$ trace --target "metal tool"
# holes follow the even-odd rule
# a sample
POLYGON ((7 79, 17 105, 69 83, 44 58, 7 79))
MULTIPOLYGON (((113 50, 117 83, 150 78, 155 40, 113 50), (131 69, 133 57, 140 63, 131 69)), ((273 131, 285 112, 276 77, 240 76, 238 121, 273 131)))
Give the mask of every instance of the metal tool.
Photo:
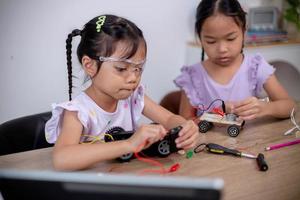
POLYGON ((258 156, 257 156, 250 154, 244 153, 234 149, 230 149, 223 146, 217 144, 211 143, 205 144, 207 143, 203 143, 199 145, 194 149, 195 154, 196 153, 198 153, 204 150, 204 149, 209 152, 217 154, 227 154, 236 156, 241 157, 245 157, 253 159, 256 159, 258 167, 260 171, 266 171, 268 170, 268 166, 262 153, 259 153, 258 156))
POLYGON ((256 159, 257 157, 257 156, 250 154, 244 153, 234 149, 230 149, 220 145, 212 143, 207 143, 205 147, 207 151, 212 152, 210 153, 223 154, 228 154, 240 157, 245 157, 253 159, 256 159))

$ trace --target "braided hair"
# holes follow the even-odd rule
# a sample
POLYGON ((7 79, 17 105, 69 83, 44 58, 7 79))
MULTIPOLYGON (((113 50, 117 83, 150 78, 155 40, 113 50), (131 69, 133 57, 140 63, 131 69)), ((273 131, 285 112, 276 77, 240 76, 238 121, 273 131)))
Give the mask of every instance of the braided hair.
POLYGON ((71 96, 72 90, 72 38, 76 36, 81 35, 81 31, 77 29, 75 29, 69 34, 66 40, 66 47, 67 65, 68 75, 68 79, 69 91, 68 89, 69 96, 69 100, 73 99, 72 98, 71 96))
MULTIPOLYGON (((199 4, 196 11, 195 33, 201 41, 200 34, 201 36, 202 27, 206 19, 216 13, 220 13, 229 16, 233 17, 233 18, 237 25, 241 27, 244 33, 246 29, 246 13, 242 8, 238 0, 202 0, 199 4)), ((202 48, 201 61, 203 61, 205 52, 203 46, 202 48)))
POLYGON ((81 39, 77 49, 77 56, 80 63, 82 64, 82 59, 85 55, 97 61, 97 73, 99 72, 102 62, 97 59, 101 56, 108 57, 112 55, 116 50, 117 44, 121 41, 126 43, 127 47, 124 51, 122 58, 126 58, 127 59, 135 55, 141 42, 145 45, 145 50, 147 49, 145 40, 142 31, 132 22, 124 18, 113 15, 101 15, 94 18, 87 23, 81 31, 77 29, 73 30, 68 36, 66 40, 67 70, 68 68, 68 84, 69 88, 68 92, 70 101, 72 98, 72 56, 72 38, 76 36, 81 36, 81 39), (100 18, 102 20, 100 24, 99 22, 100 18))

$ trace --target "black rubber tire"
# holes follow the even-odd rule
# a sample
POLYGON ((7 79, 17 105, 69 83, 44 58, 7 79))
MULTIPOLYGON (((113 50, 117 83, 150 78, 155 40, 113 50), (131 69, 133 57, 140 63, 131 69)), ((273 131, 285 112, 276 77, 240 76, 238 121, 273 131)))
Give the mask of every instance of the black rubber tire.
POLYGON ((202 120, 204 121, 200 121, 198 124, 199 130, 199 132, 204 133, 206 133, 212 126, 213 125, 209 122, 205 120, 202 120))
POLYGON ((237 137, 239 135, 240 131, 240 130, 239 126, 235 125, 230 125, 227 130, 228 135, 232 137, 237 137))
POLYGON ((170 148, 170 144, 168 140, 163 140, 159 142, 157 146, 157 151, 159 156, 162 157, 166 157, 171 153, 170 148))
POLYGON ((119 157, 118 160, 120 160, 122 162, 128 162, 133 158, 134 154, 132 153, 127 153, 129 154, 125 154, 119 157))

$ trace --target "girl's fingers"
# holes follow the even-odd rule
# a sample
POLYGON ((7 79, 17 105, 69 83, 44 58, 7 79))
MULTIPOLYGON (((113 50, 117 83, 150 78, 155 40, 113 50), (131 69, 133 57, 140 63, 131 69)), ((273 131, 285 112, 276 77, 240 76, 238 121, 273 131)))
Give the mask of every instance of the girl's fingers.
MULTIPOLYGON (((166 136, 167 132, 167 131, 163 126, 159 125, 146 125, 142 127, 141 127, 138 132, 136 136, 135 134, 134 140, 140 145, 144 143, 143 147, 140 148, 144 149, 147 148, 153 144, 154 143, 162 139, 166 136)), ((183 148, 185 149, 194 147, 194 146, 198 140, 199 134, 197 125, 192 121, 188 121, 184 124, 182 129, 179 133, 179 137, 175 141, 178 148, 183 148)))
POLYGON ((155 129, 151 130, 153 131, 149 137, 151 137, 151 141, 152 143, 157 142, 157 141, 162 139, 166 136, 167 132, 167 130, 161 125, 157 125, 156 124, 155 129))
POLYGON ((194 121, 190 120, 189 120, 185 123, 184 123, 182 127, 183 127, 179 133, 179 136, 183 136, 185 132, 187 132, 191 130, 192 129, 196 129, 197 126, 194 121))
POLYGON ((176 139, 176 143, 179 143, 191 137, 192 136, 194 131, 189 131, 191 130, 187 131, 183 132, 185 131, 181 131, 182 135, 178 135, 180 136, 176 139))
POLYGON ((198 128, 194 122, 192 121, 188 121, 183 127, 181 131, 179 132, 179 136, 176 140, 177 143, 181 143, 180 142, 185 140, 191 137, 193 134, 198 133, 198 128))
POLYGON ((245 116, 244 117, 240 117, 241 120, 251 120, 256 118, 258 116, 255 114, 251 115, 245 116))
POLYGON ((168 131, 162 126, 160 126, 159 135, 160 138, 158 139, 162 139, 166 136, 168 131))
POLYGON ((258 104, 258 107, 257 105, 253 105, 251 108, 238 111, 236 111, 236 114, 239 116, 245 116, 254 114, 258 114, 261 110, 261 108, 258 104))
POLYGON ((252 107, 253 109, 253 104, 248 104, 238 107, 237 107, 233 110, 237 113, 240 113, 251 109, 252 107))
POLYGON ((233 113, 234 111, 235 106, 233 102, 225 102, 225 109, 226 113, 233 113))
POLYGON ((248 110, 240 113, 239 116, 241 116, 241 117, 250 115, 257 114, 258 113, 258 109, 250 109, 252 110, 248 110))
POLYGON ((258 99, 255 97, 250 97, 246 99, 237 103, 237 107, 245 105, 250 104, 258 99))
POLYGON ((197 141, 198 141, 199 133, 195 134, 192 135, 192 136, 185 140, 179 143, 177 143, 177 147, 180 148, 186 149, 194 147, 197 141))
POLYGON ((130 140, 131 140, 133 145, 135 148, 139 147, 143 149, 150 146, 150 145, 159 140, 165 136, 167 131, 160 125, 142 125, 138 130, 132 137, 130 140), (142 146, 140 145, 145 144, 142 146))
POLYGON ((255 97, 252 97, 248 98, 240 102, 237 102, 235 105, 235 111, 240 111, 244 109, 245 110, 250 109, 252 107, 257 105, 257 103, 255 103, 259 100, 255 97))
POLYGON ((184 132, 184 134, 176 139, 175 141, 178 148, 184 148, 186 149, 187 147, 194 146, 195 144, 198 140, 200 136, 199 135, 198 127, 195 125, 193 125, 188 131, 184 132))

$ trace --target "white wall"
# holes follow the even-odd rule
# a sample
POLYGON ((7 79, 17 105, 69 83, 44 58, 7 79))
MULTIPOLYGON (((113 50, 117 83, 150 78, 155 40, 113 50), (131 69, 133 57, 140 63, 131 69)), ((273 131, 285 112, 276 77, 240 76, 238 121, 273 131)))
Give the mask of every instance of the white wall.
MULTIPOLYGON (((1 61, 0 72, 0 123, 18 117, 50 110, 51 103, 67 100, 67 76, 65 52, 65 41, 67 34, 75 28, 81 28, 88 21, 99 14, 110 13, 125 17, 136 23, 143 31, 148 44, 148 59, 143 81, 147 85, 148 93, 155 101, 159 101, 165 93, 175 88, 172 80, 179 74, 179 70, 184 62, 186 41, 193 37, 193 24, 194 10, 199 0, 109 0, 63 0, 53 0, 49 1, 43 0, 28 0, 24 1, 14 0, 0 0, 0 25, 1 29, 0 46, 0 57, 1 61)), ((74 65, 78 64, 74 53, 73 59, 74 65)), ((78 87, 82 81, 76 81, 78 87)), ((79 65, 75 71, 79 72, 79 65)))
MULTIPOLYGON (((51 103, 67 100, 68 96, 67 87, 67 76, 65 52, 65 40, 69 32, 76 28, 80 28, 93 17, 104 13, 115 14, 129 19, 136 23, 143 31, 148 44, 148 55, 146 69, 142 79, 147 88, 148 95, 158 102, 167 92, 176 89, 172 80, 177 76, 182 65, 191 61, 190 57, 194 55, 186 47, 186 42, 194 40, 194 17, 196 7, 200 0, 84 0, 50 0, 26 0, 22 1, 16 0, 0 0, 0 57, 1 61, 0 72, 0 123, 17 117, 51 110, 51 103)), ((246 10, 250 7, 268 4, 274 4, 280 7, 282 0, 255 0, 251 1, 239 0, 246 10)), ((73 57, 74 71, 80 76, 80 66, 74 53, 73 57)), ((75 92, 80 90, 82 79, 74 82, 78 87, 75 92)), ((75 39, 73 51, 75 52, 79 39, 75 39)), ((197 53, 196 58, 200 58, 197 53)))

